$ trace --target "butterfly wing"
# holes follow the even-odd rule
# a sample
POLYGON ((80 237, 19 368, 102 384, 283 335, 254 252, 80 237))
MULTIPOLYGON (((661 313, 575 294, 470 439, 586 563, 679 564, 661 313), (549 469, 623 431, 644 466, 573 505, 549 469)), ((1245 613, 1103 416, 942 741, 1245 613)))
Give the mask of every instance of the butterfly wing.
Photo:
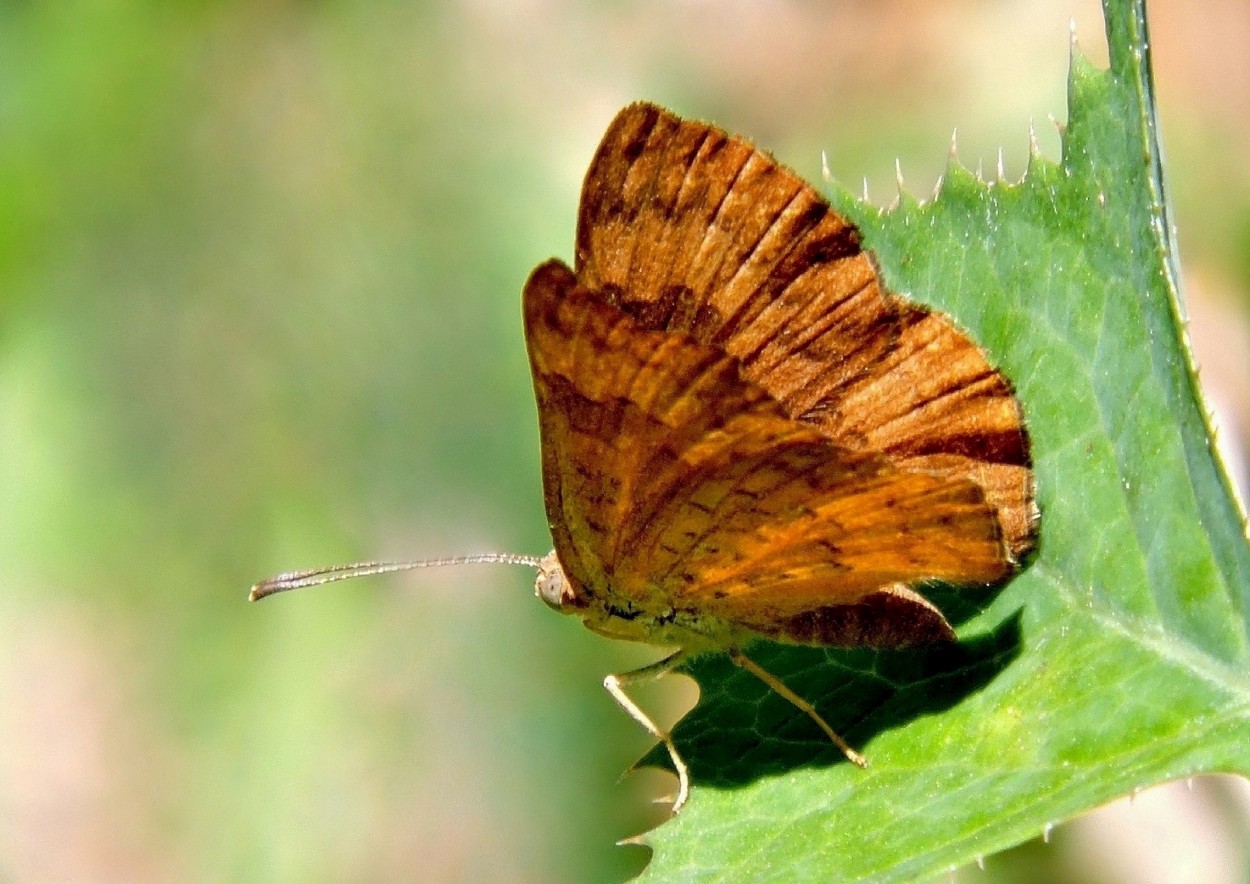
POLYGON ((843 447, 884 454, 902 468, 975 481, 998 514, 1008 555, 1019 557, 1032 545, 1036 521, 1028 443, 1019 406, 1007 381, 945 316, 897 299, 882 289, 872 260, 860 247, 858 232, 799 177, 747 142, 704 123, 683 120, 656 106, 638 103, 625 108, 609 126, 584 182, 577 238, 578 279, 650 329, 685 332, 704 343, 717 345, 740 360, 742 375, 764 388, 792 416, 816 427, 843 447))
MULTIPOLYGON (((893 584, 933 578, 980 582, 996 581, 1007 574, 999 526, 979 487, 970 481, 897 470, 885 457, 838 446, 816 428, 793 419, 763 388, 741 377, 738 361, 723 351, 679 333, 650 330, 587 288, 561 262, 551 261, 535 270, 523 292, 526 335, 540 414, 545 502, 559 560, 582 600, 618 596, 648 610, 668 606, 698 611, 764 632, 828 606, 854 606, 893 584)), ((929 604, 903 593, 890 603, 935 612, 929 604)), ((807 623, 811 636, 835 634, 831 626, 807 623)))

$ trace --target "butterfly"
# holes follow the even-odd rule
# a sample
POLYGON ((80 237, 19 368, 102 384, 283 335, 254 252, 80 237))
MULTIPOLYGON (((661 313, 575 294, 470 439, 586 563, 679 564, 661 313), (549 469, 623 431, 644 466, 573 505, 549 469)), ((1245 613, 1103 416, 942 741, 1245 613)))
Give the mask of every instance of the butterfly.
POLYGON ((542 562, 537 594, 602 635, 679 647, 657 664, 604 681, 616 701, 665 745, 679 775, 678 811, 689 793, 689 773, 672 740, 628 698, 623 687, 670 671, 692 654, 721 650, 806 712, 853 761, 863 761, 808 704, 743 654, 742 647, 757 638, 817 645, 892 648, 952 640, 955 634, 941 612, 912 587, 926 580, 985 585, 1007 578, 1034 542, 1036 520, 1027 432, 1010 384, 949 318, 888 293, 855 228, 795 174, 743 139, 644 102, 617 114, 591 162, 582 192, 573 269, 554 259, 535 269, 522 293, 525 334, 538 404, 545 506, 556 549, 542 562))
POLYGON ((678 648, 659 662, 603 680, 614 701, 665 746, 679 779, 673 813, 689 799, 691 775, 674 742, 626 693, 627 686, 658 678, 697 654, 721 651, 806 713, 853 762, 866 764, 810 704, 742 652, 750 642, 761 639, 820 646, 896 648, 952 641, 955 633, 941 612, 915 588, 927 581, 983 586, 1009 578, 1035 542, 1038 522, 1027 432, 1012 386, 950 318, 887 292, 856 228, 795 174, 746 140, 648 103, 634 103, 615 116, 593 158, 582 189, 573 268, 554 258, 536 267, 523 288, 522 313, 540 427, 544 503, 555 549, 543 558, 495 555, 414 563, 367 563, 282 575, 253 587, 253 597, 348 576, 463 561, 508 561, 537 567, 536 593, 546 604, 605 636, 678 648))

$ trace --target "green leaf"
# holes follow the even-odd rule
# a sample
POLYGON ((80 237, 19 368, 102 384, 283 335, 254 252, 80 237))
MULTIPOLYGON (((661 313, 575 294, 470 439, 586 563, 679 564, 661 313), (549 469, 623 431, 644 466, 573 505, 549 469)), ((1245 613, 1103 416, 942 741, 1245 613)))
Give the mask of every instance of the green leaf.
POLYGON ((906 880, 928 877, 1037 836, 1052 825, 1140 787, 1207 771, 1250 773, 1250 557, 1245 524, 1217 455, 1184 338, 1175 250, 1164 196, 1142 0, 1105 0, 1111 69, 1097 70, 1075 50, 1070 77, 1069 118, 1059 165, 1034 156, 1021 183, 983 182, 952 159, 936 199, 921 203, 904 193, 897 207, 882 214, 840 191, 834 202, 860 225, 891 289, 946 311, 979 342, 1017 387, 1031 433, 1042 519, 1039 551, 1019 576, 986 599, 935 589, 931 595, 958 623, 960 647, 921 653, 886 653, 757 646, 751 656, 786 680, 872 761, 868 771, 851 767, 804 716, 721 655, 696 660, 688 669, 702 685, 702 701, 674 734, 693 771, 694 793, 684 813, 641 839, 655 850, 645 880, 906 880))

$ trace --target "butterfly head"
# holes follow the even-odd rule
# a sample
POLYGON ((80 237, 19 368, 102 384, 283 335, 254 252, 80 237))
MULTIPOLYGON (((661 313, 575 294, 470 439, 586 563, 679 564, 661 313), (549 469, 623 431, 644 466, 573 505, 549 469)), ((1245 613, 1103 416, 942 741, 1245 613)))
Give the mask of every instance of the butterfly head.
POLYGON ((545 604, 555 610, 567 613, 571 610, 585 607, 585 602, 566 574, 554 550, 538 561, 538 574, 535 584, 535 593, 545 604))

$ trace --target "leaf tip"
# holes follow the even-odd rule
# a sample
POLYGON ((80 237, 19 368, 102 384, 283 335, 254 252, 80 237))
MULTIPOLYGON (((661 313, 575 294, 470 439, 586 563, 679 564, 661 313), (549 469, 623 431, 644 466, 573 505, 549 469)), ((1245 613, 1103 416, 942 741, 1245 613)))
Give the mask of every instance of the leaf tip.
POLYGON ((637 847, 651 848, 651 843, 647 840, 645 832, 635 835, 620 839, 616 842, 616 846, 620 847, 639 846, 637 847))

